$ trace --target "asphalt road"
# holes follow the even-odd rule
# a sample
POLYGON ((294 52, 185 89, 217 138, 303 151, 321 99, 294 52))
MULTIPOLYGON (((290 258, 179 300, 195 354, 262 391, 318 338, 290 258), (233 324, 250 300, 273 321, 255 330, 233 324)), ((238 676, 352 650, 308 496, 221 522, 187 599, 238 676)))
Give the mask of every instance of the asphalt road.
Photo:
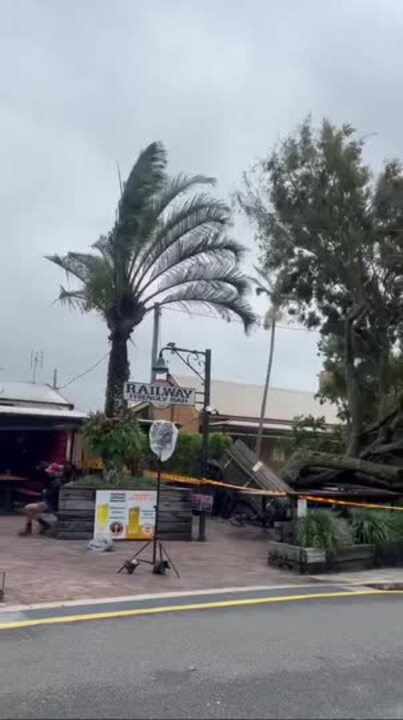
POLYGON ((274 605, 200 611, 8 630, 0 633, 0 718, 186 718, 403 718, 403 596, 367 596, 304 601, 274 605))

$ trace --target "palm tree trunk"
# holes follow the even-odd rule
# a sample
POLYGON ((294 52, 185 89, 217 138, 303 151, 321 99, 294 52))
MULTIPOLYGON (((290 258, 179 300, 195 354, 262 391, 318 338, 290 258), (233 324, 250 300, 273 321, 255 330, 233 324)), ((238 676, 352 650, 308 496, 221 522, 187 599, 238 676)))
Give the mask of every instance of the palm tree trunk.
POLYGON ((266 376, 262 400, 256 444, 255 449, 255 453, 260 458, 263 435, 263 429, 266 407, 267 398, 270 381, 274 353, 276 322, 276 310, 274 307, 272 316, 271 327, 269 353, 266 376))
POLYGON ((123 392, 124 384, 129 378, 129 366, 127 344, 130 336, 125 333, 115 331, 110 334, 111 348, 109 357, 108 368, 105 407, 105 415, 112 416, 123 405, 123 392))

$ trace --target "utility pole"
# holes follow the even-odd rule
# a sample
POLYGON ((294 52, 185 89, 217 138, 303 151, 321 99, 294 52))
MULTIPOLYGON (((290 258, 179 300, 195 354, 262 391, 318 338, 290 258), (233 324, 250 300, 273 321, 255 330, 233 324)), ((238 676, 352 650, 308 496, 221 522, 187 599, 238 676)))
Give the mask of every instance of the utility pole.
POLYGON ((160 306, 157 302, 153 307, 153 334, 152 339, 151 362, 151 376, 150 378, 151 382, 154 382, 156 378, 156 373, 154 369, 157 361, 158 355, 158 345, 160 324, 161 310, 160 306))
POLYGON ((57 368, 55 368, 53 374, 53 381, 52 385, 53 389, 57 390, 57 368))
POLYGON ((202 451, 201 455, 202 459, 202 475, 207 478, 208 456, 209 426, 210 412, 211 375, 211 349, 205 349, 205 364, 204 387, 204 395, 202 415, 202 451))
POLYGON ((43 356, 44 358, 43 350, 37 351, 32 350, 30 360, 30 366, 32 370, 32 383, 36 383, 37 373, 38 368, 41 369, 43 368, 43 356))
MULTIPOLYGON (((202 477, 206 478, 208 469, 209 439, 210 407, 211 381, 211 349, 206 349, 205 354, 204 394, 203 404, 202 427, 202 451, 201 455, 202 463, 202 477)), ((199 516, 199 532, 198 541, 206 541, 206 512, 201 512, 199 516)))

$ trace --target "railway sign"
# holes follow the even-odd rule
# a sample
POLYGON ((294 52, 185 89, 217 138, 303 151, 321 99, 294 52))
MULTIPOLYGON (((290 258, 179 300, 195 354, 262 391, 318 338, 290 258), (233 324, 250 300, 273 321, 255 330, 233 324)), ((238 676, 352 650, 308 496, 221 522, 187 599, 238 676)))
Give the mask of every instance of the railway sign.
POLYGON ((195 405, 195 389, 159 383, 151 383, 132 381, 127 381, 124 387, 124 397, 130 406, 142 402, 146 402, 150 403, 156 407, 165 407, 170 405, 191 406, 195 405))

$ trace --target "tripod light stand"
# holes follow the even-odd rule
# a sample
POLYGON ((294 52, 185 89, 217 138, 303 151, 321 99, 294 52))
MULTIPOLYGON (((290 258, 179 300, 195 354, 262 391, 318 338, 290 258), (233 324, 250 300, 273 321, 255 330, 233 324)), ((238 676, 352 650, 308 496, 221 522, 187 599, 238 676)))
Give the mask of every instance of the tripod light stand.
POLYGON ((152 539, 146 542, 131 558, 126 560, 117 572, 119 573, 126 569, 128 574, 132 574, 141 562, 153 566, 152 573, 160 575, 166 573, 166 570, 172 568, 179 579, 180 577, 179 573, 160 538, 159 531, 159 515, 161 488, 161 467, 163 459, 167 460, 172 454, 176 443, 177 431, 176 427, 172 423, 165 421, 157 421, 152 424, 150 431, 150 442, 151 448, 158 458, 157 465, 157 488, 156 495, 154 535, 152 539), (152 558, 148 559, 140 557, 145 550, 152 545, 152 558))

